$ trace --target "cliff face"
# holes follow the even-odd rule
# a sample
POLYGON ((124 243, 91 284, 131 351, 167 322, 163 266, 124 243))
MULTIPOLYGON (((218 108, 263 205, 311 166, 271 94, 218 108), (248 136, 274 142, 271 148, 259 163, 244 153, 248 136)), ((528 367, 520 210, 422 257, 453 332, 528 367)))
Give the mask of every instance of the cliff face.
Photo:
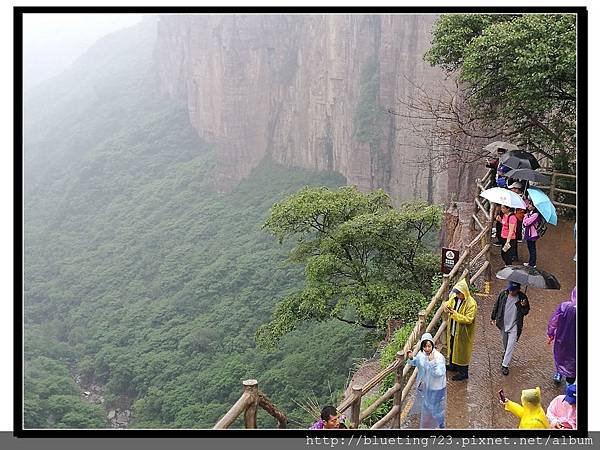
POLYGON ((284 165, 340 171, 353 184, 365 191, 382 187, 398 201, 413 198, 445 201, 447 193, 447 176, 432 173, 427 165, 414 163, 426 158, 428 151, 420 138, 403 127, 400 117, 386 112, 388 108, 403 113, 403 107, 396 99, 419 95, 417 86, 432 91, 444 81, 444 74, 423 61, 422 57, 429 44, 435 16, 395 15, 366 16, 362 15, 240 15, 174 16, 161 17, 158 24, 158 39, 155 53, 161 90, 171 96, 180 98, 187 102, 191 122, 202 138, 215 143, 218 149, 218 167, 215 176, 217 189, 226 191, 247 175, 267 155, 284 165))

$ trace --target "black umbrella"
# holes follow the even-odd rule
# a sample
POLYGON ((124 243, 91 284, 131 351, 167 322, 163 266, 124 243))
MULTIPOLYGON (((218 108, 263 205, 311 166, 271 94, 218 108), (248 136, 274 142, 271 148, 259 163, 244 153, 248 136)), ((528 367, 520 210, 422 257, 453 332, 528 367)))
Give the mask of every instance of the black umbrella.
POLYGON ((539 163, 533 154, 525 151, 519 150, 513 150, 504 154, 499 158, 499 162, 513 169, 527 168, 534 169, 534 170, 540 167, 539 163))
POLYGON ((513 169, 506 173, 507 177, 519 180, 524 180, 536 182, 541 182, 548 183, 550 182, 550 178, 534 170, 525 168, 519 169, 513 169))
POLYGON ((531 169, 531 166, 529 161, 524 159, 518 159, 520 158, 513 156, 509 156, 505 161, 499 163, 501 164, 508 167, 513 170, 520 169, 531 169))
POLYGON ((554 275, 539 269, 527 266, 514 265, 512 266, 507 266, 496 273, 496 277, 500 279, 504 279, 524 285, 545 289, 560 289, 560 284, 554 275))

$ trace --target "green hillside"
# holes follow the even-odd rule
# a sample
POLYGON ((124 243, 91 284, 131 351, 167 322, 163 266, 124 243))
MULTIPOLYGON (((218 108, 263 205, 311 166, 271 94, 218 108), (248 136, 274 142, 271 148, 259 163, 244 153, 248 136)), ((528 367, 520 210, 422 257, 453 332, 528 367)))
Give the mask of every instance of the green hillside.
MULTIPOLYGON (((314 395, 322 405, 339 395, 355 359, 370 355, 375 337, 358 328, 335 321, 305 325, 284 338, 272 354, 255 348, 254 335, 259 326, 267 322, 277 301, 302 282, 302 269, 283 264, 291 247, 284 247, 260 228, 273 204, 306 185, 340 186, 346 181, 339 174, 287 169, 266 161, 229 194, 218 195, 213 191, 211 175, 216 160, 209 144, 200 141, 190 125, 185 106, 159 95, 152 65, 154 29, 151 22, 105 37, 77 62, 74 67, 28 96, 25 105, 25 428, 92 428, 108 426, 105 418, 110 407, 134 405, 130 428, 210 428, 241 394, 241 379, 257 378, 261 389, 299 426, 307 426, 311 420, 293 399, 301 402, 314 395), (85 384, 95 383, 106 388, 104 405, 94 405, 84 400, 71 374, 77 372, 85 384)), ((274 425, 270 418, 260 414, 261 426, 274 425)))

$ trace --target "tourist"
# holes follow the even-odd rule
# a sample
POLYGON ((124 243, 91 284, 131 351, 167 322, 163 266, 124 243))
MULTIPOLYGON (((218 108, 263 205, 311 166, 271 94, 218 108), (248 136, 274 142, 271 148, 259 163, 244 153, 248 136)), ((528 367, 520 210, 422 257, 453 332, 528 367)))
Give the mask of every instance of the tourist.
POLYGON ((501 205, 501 216, 497 216, 496 219, 501 222, 502 226, 501 233, 501 244, 502 242, 501 256, 504 262, 505 266, 511 265, 515 259, 515 255, 517 243, 516 235, 517 219, 512 209, 505 205, 501 205))
POLYGON ((566 429, 576 429, 577 425, 576 412, 576 384, 566 384, 565 395, 559 395, 553 399, 547 409, 547 417, 552 428, 566 429))
POLYGON ((340 415, 334 406, 325 406, 322 410, 320 415, 320 419, 312 425, 309 429, 335 429, 339 428, 339 423, 340 415))
POLYGON ((492 169, 492 172, 491 177, 492 183, 491 187, 493 187, 497 186, 496 181, 497 174, 497 170, 499 166, 499 158, 506 153, 507 150, 503 148, 499 147, 496 150, 496 156, 494 159, 490 160, 488 158, 487 162, 486 167, 492 169))
POLYGON ((491 316, 491 324, 496 326, 500 329, 504 351, 501 367, 501 372, 505 376, 509 374, 509 365, 517 342, 522 332, 523 328, 524 316, 529 313, 530 307, 527 296, 520 290, 520 283, 510 282, 507 288, 500 293, 495 303, 491 316))
POLYGON ((507 398, 499 401, 503 404, 506 410, 512 412, 516 417, 520 418, 519 429, 547 429, 551 427, 548 420, 541 405, 541 395, 540 388, 536 387, 535 389, 522 390, 521 405, 512 401, 507 398))
MULTIPOLYGON (((492 245, 499 246, 505 245, 504 244, 501 239, 501 232, 502 226, 501 221, 497 218, 501 215, 501 210, 500 205, 495 204, 493 208, 492 216, 496 218, 495 228, 495 236, 493 235, 496 239, 492 245)), ((497 175, 495 181, 497 187, 507 188, 507 179, 505 174, 512 169, 504 165, 500 165, 497 170, 497 175)))
MULTIPOLYGON (((527 210, 519 208, 515 208, 515 217, 517 218, 516 235, 517 243, 514 249, 514 260, 519 260, 518 251, 518 243, 523 241, 523 220, 527 210)), ((508 180, 507 184, 507 188, 513 192, 517 194, 525 201, 524 195, 523 184, 519 181, 508 180)))
POLYGON ((571 291, 571 299, 562 303, 557 307, 548 323, 547 333, 549 345, 554 344, 553 352, 556 369, 554 380, 557 384, 561 382, 563 375, 566 379, 566 383, 574 383, 576 375, 576 317, 577 313, 576 304, 576 286, 571 291))
POLYGON ((528 211, 523 220, 524 232, 524 237, 527 243, 529 254, 528 262, 524 263, 524 265, 536 268, 537 258, 537 252, 536 243, 540 236, 539 235, 537 229, 543 219, 541 215, 530 201, 527 207, 528 211))
POLYGON ((498 220, 498 217, 501 217, 501 206, 497 204, 493 204, 492 213, 492 217, 495 217, 494 226, 492 232, 492 238, 495 238, 492 245, 499 247, 503 247, 504 243, 501 238, 501 234, 502 226, 501 220, 498 220))
POLYGON ((512 169, 505 165, 500 165, 497 170, 496 180, 496 184, 498 187, 507 188, 507 180, 506 173, 510 171, 512 169))
POLYGON ((477 304, 471 295, 467 283, 465 279, 461 279, 455 285, 450 294, 449 300, 443 303, 443 311, 448 314, 447 333, 447 359, 448 363, 447 370, 459 372, 451 379, 457 381, 468 379, 468 366, 471 358, 474 338, 475 334, 475 319, 477 312, 477 304))
POLYGON ((446 393, 446 374, 445 359, 443 355, 435 349, 435 345, 432 337, 430 333, 425 333, 421 338, 418 351, 414 358, 410 349, 407 353, 408 358, 407 363, 418 368, 416 383, 416 387, 415 405, 419 404, 416 408, 420 409, 420 429, 445 428, 446 393))

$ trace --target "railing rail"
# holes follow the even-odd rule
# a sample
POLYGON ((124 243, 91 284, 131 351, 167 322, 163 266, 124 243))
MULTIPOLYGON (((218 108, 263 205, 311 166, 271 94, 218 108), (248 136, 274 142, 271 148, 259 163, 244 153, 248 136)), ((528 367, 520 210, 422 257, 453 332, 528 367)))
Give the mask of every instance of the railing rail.
POLYGON ((577 196, 577 192, 572 190, 564 189, 557 187, 557 178, 575 179, 576 181, 577 176, 573 174, 569 174, 557 172, 539 171, 546 175, 551 177, 550 185, 542 185, 534 186, 540 189, 549 191, 548 195, 553 204, 560 207, 574 209, 576 210, 576 203, 566 203, 557 200, 556 192, 561 193, 577 196))

